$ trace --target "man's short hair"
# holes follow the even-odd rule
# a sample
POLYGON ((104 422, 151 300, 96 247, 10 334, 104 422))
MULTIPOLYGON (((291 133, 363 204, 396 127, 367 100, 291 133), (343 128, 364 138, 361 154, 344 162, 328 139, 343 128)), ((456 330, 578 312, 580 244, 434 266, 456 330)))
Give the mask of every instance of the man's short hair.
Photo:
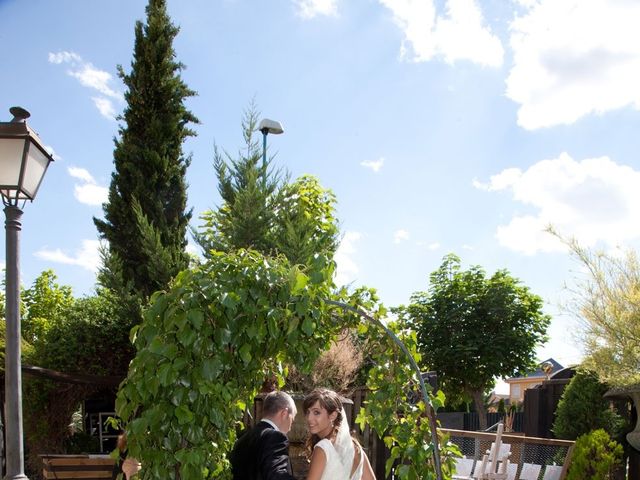
POLYGON ((263 416, 267 417, 275 415, 283 409, 288 409, 290 410, 295 407, 294 401, 290 395, 284 392, 278 391, 267 394, 263 401, 263 416))

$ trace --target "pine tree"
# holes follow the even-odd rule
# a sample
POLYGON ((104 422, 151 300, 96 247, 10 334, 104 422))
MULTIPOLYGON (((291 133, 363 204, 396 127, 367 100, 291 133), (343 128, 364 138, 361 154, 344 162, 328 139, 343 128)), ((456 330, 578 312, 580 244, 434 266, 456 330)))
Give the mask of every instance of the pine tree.
POLYGON ((188 258, 185 252, 187 227, 192 213, 186 210, 187 200, 185 174, 191 158, 183 154, 182 145, 186 137, 196 135, 187 125, 199 121, 184 105, 186 99, 197 94, 181 80, 180 73, 185 66, 176 60, 172 42, 180 30, 172 24, 167 12, 165 0, 150 0, 146 10, 146 25, 139 21, 135 25, 135 48, 130 73, 126 74, 120 65, 119 74, 127 88, 125 95, 127 106, 121 118, 123 122, 119 130, 119 138, 115 139, 114 162, 115 167, 110 185, 108 202, 103 205, 105 220, 93 218, 100 236, 108 241, 109 249, 100 279, 103 284, 127 297, 144 302, 154 291, 165 288, 173 276, 188 265, 188 258))
POLYGON ((292 182, 288 181, 289 175, 271 167, 271 157, 264 166, 262 160, 263 151, 255 135, 259 114, 253 101, 244 113, 242 124, 244 147, 235 159, 225 151, 222 155, 216 146, 214 154, 214 167, 218 181, 218 189, 223 202, 219 209, 203 212, 204 228, 199 232, 193 232, 197 241, 203 248, 206 257, 211 250, 228 252, 240 248, 251 248, 267 255, 283 255, 292 263, 308 265, 318 253, 332 258, 339 244, 339 229, 335 214, 336 197, 331 191, 323 188, 315 177, 304 175, 292 182))
POLYGON ((278 197, 277 193, 282 186, 284 179, 279 171, 269 170, 271 159, 267 161, 266 165, 262 165, 262 150, 259 141, 255 137, 259 114, 256 105, 252 102, 244 113, 242 121, 242 131, 245 146, 234 159, 227 151, 222 154, 216 145, 214 152, 214 167, 218 182, 218 190, 224 204, 217 210, 204 212, 202 218, 205 222, 205 230, 201 233, 196 233, 197 240, 203 247, 206 253, 210 250, 228 251, 239 248, 251 248, 268 254, 271 248, 267 240, 268 233, 274 221, 277 210, 278 197))

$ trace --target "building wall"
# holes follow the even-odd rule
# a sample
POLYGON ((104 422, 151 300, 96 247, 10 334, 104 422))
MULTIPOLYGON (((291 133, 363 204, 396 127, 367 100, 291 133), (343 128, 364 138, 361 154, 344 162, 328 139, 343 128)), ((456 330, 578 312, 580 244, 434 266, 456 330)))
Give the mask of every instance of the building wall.
POLYGON ((520 403, 524 401, 524 392, 528 389, 538 385, 542 384, 544 378, 537 377, 537 378, 526 377, 521 379, 512 379, 508 380, 510 388, 509 398, 511 403, 517 402, 520 403))

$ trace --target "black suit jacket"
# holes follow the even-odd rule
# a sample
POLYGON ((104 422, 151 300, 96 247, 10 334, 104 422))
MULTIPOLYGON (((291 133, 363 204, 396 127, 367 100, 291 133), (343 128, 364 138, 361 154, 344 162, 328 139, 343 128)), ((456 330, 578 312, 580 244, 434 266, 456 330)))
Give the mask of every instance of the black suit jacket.
POLYGON ((254 427, 243 434, 237 441, 230 455, 233 476, 233 480, 296 480, 293 476, 288 451, 289 444, 286 435, 273 428, 269 423, 261 421, 254 427))

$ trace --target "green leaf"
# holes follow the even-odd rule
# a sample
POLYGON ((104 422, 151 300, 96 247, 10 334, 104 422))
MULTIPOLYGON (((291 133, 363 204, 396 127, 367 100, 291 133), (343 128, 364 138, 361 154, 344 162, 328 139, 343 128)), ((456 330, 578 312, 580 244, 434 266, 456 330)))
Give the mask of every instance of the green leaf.
POLYGON ((160 336, 156 336, 152 341, 150 345, 149 346, 149 351, 154 354, 163 355, 167 347, 163 342, 162 338, 160 336))
POLYGON ((195 331, 200 331, 204 322, 204 311, 197 309, 189 309, 187 316, 189 321, 194 328, 195 331))
POLYGON ((301 272, 297 268, 291 269, 290 280, 291 295, 298 295, 306 286, 309 280, 308 277, 301 272))
POLYGON ((159 381, 162 386, 167 386, 172 384, 174 379, 175 374, 170 363, 164 363, 158 368, 157 372, 157 376, 159 381))
POLYGON ((202 375, 204 379, 209 381, 214 380, 218 376, 222 369, 222 365, 221 361, 219 357, 205 359, 202 363, 202 375))
POLYGON ((292 316, 289 320, 287 328, 287 335, 288 335, 295 331, 298 327, 299 323, 299 318, 296 316, 292 316))
POLYGON ((312 335, 315 329, 315 324, 310 317, 306 317, 303 322, 302 325, 302 329, 304 333, 308 336, 312 335))
POLYGON ((234 294, 231 292, 227 292, 222 295, 221 300, 222 305, 234 312, 235 312, 237 306, 237 302, 234 297, 234 294))
POLYGON ((182 425, 187 424, 192 422, 194 418, 193 412, 185 405, 179 405, 175 410, 175 415, 177 419, 179 424, 182 425))
POLYGON ((251 339, 253 339, 257 337, 258 333, 258 329, 255 323, 251 323, 247 328, 246 333, 247 331, 247 336, 251 339))
POLYGON ((251 346, 248 344, 244 344, 240 349, 239 353, 241 358, 245 365, 249 364, 252 358, 251 351, 251 346))
POLYGON ((183 330, 178 332, 177 337, 179 341, 183 346, 188 347, 193 344, 197 337, 197 331, 193 330, 187 325, 183 330))

